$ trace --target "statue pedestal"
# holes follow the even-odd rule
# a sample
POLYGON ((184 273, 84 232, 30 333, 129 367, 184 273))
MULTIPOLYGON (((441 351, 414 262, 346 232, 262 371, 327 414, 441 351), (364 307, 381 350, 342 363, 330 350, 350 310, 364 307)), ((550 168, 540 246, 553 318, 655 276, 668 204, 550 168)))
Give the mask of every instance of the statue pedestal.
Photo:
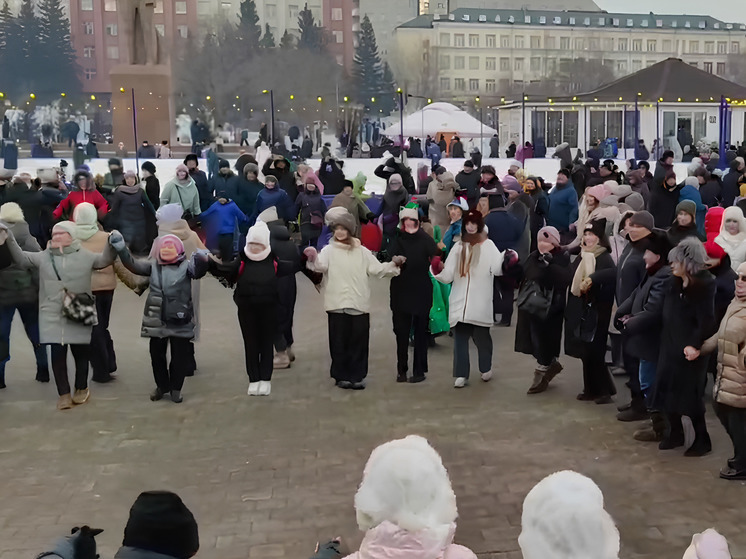
POLYGON ((174 115, 171 85, 171 69, 169 65, 119 65, 112 68, 110 74, 112 95, 111 99, 112 111, 113 139, 115 144, 122 141, 130 152, 136 151, 144 139, 152 145, 159 144, 163 139, 173 143, 174 115), (137 146, 134 137, 132 96, 133 88, 135 93, 137 132, 137 146))

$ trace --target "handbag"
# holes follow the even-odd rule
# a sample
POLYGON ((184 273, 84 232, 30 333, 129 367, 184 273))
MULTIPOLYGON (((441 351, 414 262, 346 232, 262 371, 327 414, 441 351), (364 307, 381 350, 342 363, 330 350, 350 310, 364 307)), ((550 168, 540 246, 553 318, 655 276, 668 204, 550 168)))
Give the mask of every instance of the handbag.
POLYGON ((168 326, 184 326, 192 322, 193 316, 193 308, 190 300, 186 302, 178 296, 180 294, 172 294, 166 293, 163 282, 161 266, 156 266, 159 284, 160 285, 162 298, 161 305, 161 318, 163 323, 168 326))
POLYGON ((531 280, 527 280, 522 284, 517 297, 517 305, 518 309, 538 318, 543 320, 548 317, 553 298, 554 288, 545 289, 538 282, 531 280))
POLYGON ((584 302, 583 311, 580 321, 576 329, 575 336, 581 341, 585 343, 591 343, 594 341, 596 333, 598 321, 598 312, 595 306, 588 302, 584 302))
POLYGON ((184 210, 184 206, 182 197, 178 186, 174 186, 177 192, 180 202, 180 204, 183 210, 182 218, 189 224, 190 228, 192 228, 196 225, 194 216, 190 210, 184 210))
MULTIPOLYGON (((88 293, 74 293, 68 290, 63 283, 62 315, 68 320, 88 326, 95 326, 98 322, 97 317, 97 313, 94 296, 88 293)), ((54 257, 50 252, 50 257, 53 268, 58 280, 62 282, 60 275, 56 266, 54 257)))

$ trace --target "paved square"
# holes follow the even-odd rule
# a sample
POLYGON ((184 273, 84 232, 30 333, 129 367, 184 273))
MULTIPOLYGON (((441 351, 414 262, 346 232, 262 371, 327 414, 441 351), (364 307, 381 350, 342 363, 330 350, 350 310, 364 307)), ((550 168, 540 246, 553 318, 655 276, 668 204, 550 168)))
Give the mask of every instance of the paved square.
POLYGON ((575 401, 581 385, 579 361, 563 357, 564 370, 547 393, 530 397, 524 394, 532 378, 533 361, 512 351, 514 329, 494 328, 496 377, 488 384, 472 379, 472 386, 456 392, 451 385, 452 341, 441 337, 431 355, 428 381, 417 385, 395 384, 395 355, 386 281, 375 281, 369 388, 359 393, 335 389, 328 375, 329 360, 322 297, 299 275, 299 300, 296 310, 296 362, 290 370, 276 372, 270 398, 249 398, 240 336, 231 293, 209 277, 202 282, 202 339, 197 346, 198 375, 186 381, 183 405, 148 400, 153 385, 146 340, 138 337, 144 300, 120 286, 115 297, 112 332, 118 354, 119 380, 106 386, 93 385, 90 403, 67 412, 57 412, 55 387, 34 382, 33 355, 16 319, 6 389, 0 392, 0 559, 32 557, 73 526, 86 523, 106 530, 99 538, 101 558, 111 557, 121 542, 129 508, 141 490, 168 489, 178 492, 195 514, 200 528, 201 549, 198 556, 207 559, 302 558, 310 556, 316 540, 342 534, 353 548, 360 542, 352 501, 366 459, 375 445, 413 432, 427 437, 443 456, 457 494, 460 516, 457 542, 470 546, 480 557, 521 558, 517 543, 522 501, 532 486, 549 472, 571 468, 593 477, 605 493, 608 508, 620 527, 623 558, 680 558, 694 533, 714 526, 728 537, 734 558, 746 555, 746 536, 741 518, 746 489, 742 483, 721 481, 716 475, 731 453, 728 439, 711 412, 707 412, 715 451, 705 458, 684 458, 679 451, 659 452, 655 445, 633 442, 632 433, 639 425, 616 422, 615 407, 575 401))

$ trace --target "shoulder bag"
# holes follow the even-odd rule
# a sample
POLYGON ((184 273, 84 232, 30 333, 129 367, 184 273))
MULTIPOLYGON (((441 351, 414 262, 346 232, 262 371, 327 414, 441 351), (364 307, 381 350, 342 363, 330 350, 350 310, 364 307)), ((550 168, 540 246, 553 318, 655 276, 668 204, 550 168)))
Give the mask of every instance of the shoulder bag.
MULTIPOLYGON (((97 324, 97 313, 94 296, 88 293, 74 293, 65 288, 63 283, 62 315, 68 320, 88 326, 93 326, 97 324)), ((58 280, 62 282, 61 278, 55 263, 54 255, 50 252, 49 254, 53 268, 58 280)))
POLYGON ((552 302, 554 290, 553 288, 545 289, 537 282, 533 280, 527 280, 522 284, 517 297, 517 307, 521 310, 540 319, 544 320, 548 317, 552 302))

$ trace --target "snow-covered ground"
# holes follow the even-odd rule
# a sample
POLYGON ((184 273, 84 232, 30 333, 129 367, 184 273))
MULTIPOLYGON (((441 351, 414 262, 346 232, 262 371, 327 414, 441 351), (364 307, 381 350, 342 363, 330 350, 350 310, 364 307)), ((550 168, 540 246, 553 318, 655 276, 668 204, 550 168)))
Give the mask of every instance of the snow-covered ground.
MULTIPOLYGON (((385 186, 384 181, 374 175, 375 168, 387 159, 345 159, 343 171, 349 179, 361 171, 369 178, 365 189, 373 193, 383 193, 385 186)), ((559 165, 559 159, 531 159, 526 161, 525 167, 529 175, 541 176, 553 184, 559 165)), ((58 167, 60 159, 28 159, 19 159, 18 173, 26 172, 35 177, 39 169, 58 167)), ((176 159, 152 160, 157 169, 157 175, 162 185, 175 176, 175 167, 183 161, 176 159)), ((499 177, 506 175, 512 159, 494 159, 484 158, 483 164, 493 165, 499 177)), ((94 175, 108 172, 107 159, 101 158, 87 162, 94 175)), ((455 174, 462 169, 464 159, 443 158, 440 164, 455 174)), ((687 164, 677 163, 674 165, 679 181, 683 181, 687 174, 687 164)), ((430 167, 430 161, 425 159, 411 159, 407 162, 415 174, 420 162, 430 167)), ((125 170, 137 170, 135 158, 125 159, 123 163, 125 170)), ((307 161, 315 169, 319 169, 321 162, 318 158, 307 161)), ((626 170, 625 161, 619 160, 617 164, 622 171, 626 170)), ((207 170, 206 160, 200 160, 200 169, 207 170)), ((75 170, 70 166, 68 170, 68 179, 72 178, 75 170)), ((232 167, 236 159, 229 159, 232 167)), ((653 171, 654 163, 650 163, 653 171)), ((67 162, 72 163, 70 158, 67 162)))

